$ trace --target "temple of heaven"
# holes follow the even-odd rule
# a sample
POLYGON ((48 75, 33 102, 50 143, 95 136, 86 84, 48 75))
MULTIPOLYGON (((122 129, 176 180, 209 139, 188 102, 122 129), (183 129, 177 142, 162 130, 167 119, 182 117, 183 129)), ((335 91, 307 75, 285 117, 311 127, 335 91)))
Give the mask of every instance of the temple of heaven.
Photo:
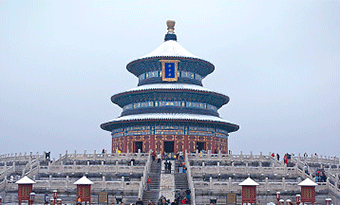
POLYGON ((139 79, 138 86, 129 90, 116 94, 111 97, 111 101, 119 106, 123 109, 121 114, 118 118, 105 123, 101 124, 101 128, 112 133, 112 153, 119 149, 123 152, 138 152, 138 149, 143 152, 147 152, 151 149, 157 152, 175 153, 186 150, 190 152, 205 150, 220 151, 223 153, 228 153, 228 139, 229 133, 237 131, 239 126, 220 118, 217 110, 229 102, 229 97, 205 88, 202 85, 202 81, 206 76, 214 71, 214 65, 192 54, 180 45, 177 41, 177 37, 174 31, 175 21, 167 21, 168 31, 165 36, 164 41, 160 46, 150 53, 129 63, 126 67, 128 71, 135 75, 139 79))

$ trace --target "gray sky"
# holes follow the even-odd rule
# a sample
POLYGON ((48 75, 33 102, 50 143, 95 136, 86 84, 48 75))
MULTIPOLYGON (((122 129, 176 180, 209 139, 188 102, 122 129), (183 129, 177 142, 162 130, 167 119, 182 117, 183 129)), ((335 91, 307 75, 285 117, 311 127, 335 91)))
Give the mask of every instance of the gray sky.
POLYGON ((49 150, 55 156, 66 151, 76 152, 111 149, 111 134, 100 129, 99 125, 120 115, 121 109, 109 101, 112 95, 136 86, 138 80, 124 68, 127 63, 152 51, 162 43, 166 29, 166 19, 176 20, 176 31, 179 43, 192 53, 214 64, 217 69, 203 80, 204 86, 229 96, 231 102, 218 111, 222 118, 240 125, 240 130, 229 135, 229 147, 235 153, 252 151, 256 154, 274 152, 314 153, 339 156, 340 114, 340 1, 119 1, 0 1, 0 154, 49 150))

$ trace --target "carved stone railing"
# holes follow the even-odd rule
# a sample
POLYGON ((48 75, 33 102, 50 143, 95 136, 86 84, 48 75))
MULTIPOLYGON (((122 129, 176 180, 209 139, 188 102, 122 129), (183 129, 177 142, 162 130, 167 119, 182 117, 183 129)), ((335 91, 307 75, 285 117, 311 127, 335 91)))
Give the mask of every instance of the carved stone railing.
POLYGON ((0 175, 0 181, 2 181, 8 176, 12 173, 15 172, 15 162, 13 166, 6 166, 6 169, 1 172, 0 175))
POLYGON ((138 198, 141 198, 142 199, 144 191, 145 186, 146 188, 146 183, 151 166, 151 154, 152 150, 150 150, 148 154, 147 162, 146 163, 144 167, 143 174, 143 176, 141 178, 138 191, 138 198))
POLYGON ((58 162, 64 160, 68 160, 72 161, 77 160, 100 160, 104 161, 109 160, 129 160, 133 159, 138 160, 146 160, 149 154, 150 153, 141 153, 140 151, 137 153, 96 153, 96 151, 95 149, 93 154, 88 154, 86 150, 83 150, 85 151, 81 154, 79 154, 75 151, 73 154, 69 154, 67 150, 65 154, 66 155, 61 155, 57 161, 58 162))
POLYGON ((194 205, 196 204, 196 202, 195 187, 193 182, 191 168, 190 164, 187 149, 185 152, 185 162, 187 169, 186 171, 188 183, 189 188, 191 192, 190 196, 191 198, 191 204, 195 204, 194 205))
POLYGON ((191 170, 191 175, 195 176, 212 175, 234 174, 241 174, 246 175, 253 174, 257 174, 261 173, 263 175, 275 174, 276 175, 286 175, 295 176, 297 175, 296 171, 296 167, 289 167, 285 166, 281 167, 266 167, 258 166, 260 167, 244 166, 238 166, 240 167, 232 166, 219 166, 219 162, 217 166, 205 166, 203 162, 202 166, 190 166, 191 170))
MULTIPOLYGON (((207 191, 218 192, 241 192, 241 186, 239 186, 240 181, 233 181, 230 177, 228 182, 228 180, 222 181, 214 181, 210 179, 209 181, 194 181, 194 184, 196 191, 201 192, 207 191)), ((257 192, 260 193, 270 194, 274 194, 277 192, 285 193, 286 192, 296 192, 298 193, 301 189, 300 185, 299 187, 298 185, 299 181, 293 182, 286 182, 285 178, 282 178, 282 181, 277 181, 275 182, 266 180, 265 182, 258 182, 260 186, 257 186, 257 192)), ((327 183, 318 183, 318 186, 316 186, 316 191, 328 190, 328 188, 327 183)))
MULTIPOLYGON (((104 179, 100 181, 93 181, 94 183, 91 187, 92 191, 95 192, 99 192, 103 190, 122 190, 137 191, 139 187, 140 181, 127 181, 129 182, 124 181, 124 177, 122 177, 122 180, 116 181, 105 181, 105 179, 104 179)), ((71 180, 67 177, 68 178, 60 179, 60 178, 56 180, 54 179, 42 180, 33 180, 37 183, 34 184, 34 189, 37 190, 53 190, 55 189, 59 191, 59 192, 74 191, 76 190, 76 185, 72 184, 76 181, 75 179, 71 180)), ((17 184, 13 183, 8 183, 6 186, 6 190, 11 191, 16 191, 18 187, 17 188, 17 184)), ((2 186, 0 182, 0 187, 2 186)))
POLYGON ((8 162, 13 161, 11 162, 17 161, 15 162, 22 161, 27 161, 31 158, 32 159, 40 158, 44 156, 38 153, 38 152, 35 154, 34 155, 31 151, 30 154, 28 154, 25 152, 24 154, 21 153, 17 154, 19 153, 6 154, 0 155, 0 162, 8 162))
MULTIPOLYGON (((273 157, 269 155, 271 154, 265 155, 264 156, 261 152, 259 155, 254 155, 251 151, 249 155, 246 155, 241 152, 239 155, 227 154, 220 154, 222 153, 214 154, 204 154, 196 152, 197 153, 188 153, 188 156, 190 160, 200 161, 204 160, 211 161, 244 161, 242 162, 251 161, 255 161, 259 162, 264 161, 268 161, 275 162, 275 166, 282 166, 276 159, 276 157, 273 157)), ((297 160, 298 159, 303 162, 312 163, 318 163, 338 165, 339 163, 339 158, 335 157, 325 157, 319 156, 321 157, 314 156, 305 158, 301 157, 300 158, 300 154, 297 156, 292 156, 292 161, 293 159, 297 160)))
POLYGON ((328 157, 320 155, 321 156, 315 155, 310 155, 307 157, 301 156, 301 154, 296 155, 298 156, 293 156, 291 157, 297 160, 302 161, 304 163, 313 163, 328 164, 332 164, 339 165, 339 158, 337 157, 328 157))

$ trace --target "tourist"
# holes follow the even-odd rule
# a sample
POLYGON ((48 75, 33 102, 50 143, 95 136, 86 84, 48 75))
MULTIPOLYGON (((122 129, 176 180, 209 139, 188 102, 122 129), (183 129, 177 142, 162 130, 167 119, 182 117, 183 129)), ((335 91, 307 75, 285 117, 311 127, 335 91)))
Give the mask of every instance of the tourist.
POLYGON ((305 164, 304 167, 304 171, 308 176, 309 174, 307 164, 305 164))
POLYGON ((161 161, 161 154, 159 152, 157 155, 157 163, 160 163, 161 161))
POLYGON ((188 201, 186 197, 184 197, 182 201, 182 205, 188 204, 188 201))
POLYGON ((307 159, 308 155, 305 151, 304 156, 305 159, 306 157, 307 159))
POLYGON ((47 205, 50 201, 48 194, 45 194, 44 199, 45 203, 43 204, 47 205))
POLYGON ((277 157, 277 161, 280 161, 280 156, 277 152, 276 157, 277 157))
POLYGON ((161 196, 158 201, 158 205, 166 205, 166 199, 164 195, 162 193, 161 196))
POLYGON ((151 180, 150 176, 148 176, 147 183, 147 190, 150 190, 150 186, 151 180))
POLYGON ((156 154, 155 151, 152 151, 151 155, 152 157, 152 161, 155 161, 156 154))
POLYGON ((322 171, 321 176, 321 180, 322 182, 326 182, 327 178, 324 171, 322 171))
POLYGON ((275 156, 274 152, 273 154, 272 152, 271 157, 274 158, 275 156))
POLYGON ((191 204, 191 200, 190 196, 191 192, 190 189, 187 189, 185 192, 187 200, 188 200, 188 204, 191 204))
POLYGON ((138 198, 137 203, 136 201, 136 205, 143 205, 143 201, 142 203, 141 198, 138 198))
POLYGON ((171 174, 171 170, 172 164, 169 160, 168 165, 168 173, 171 174))
POLYGON ((77 198, 77 205, 81 205, 82 204, 81 201, 80 195, 78 195, 77 198))
POLYGON ((181 150, 179 153, 180 160, 184 160, 183 153, 181 150))
POLYGON ((169 169, 168 166, 169 168, 169 164, 167 160, 164 162, 165 168, 165 174, 167 174, 169 169))
POLYGON ((173 205, 178 205, 178 203, 176 199, 170 204, 173 205))
POLYGON ((179 170, 178 171, 179 173, 183 173, 183 166, 181 162, 179 165, 179 170))

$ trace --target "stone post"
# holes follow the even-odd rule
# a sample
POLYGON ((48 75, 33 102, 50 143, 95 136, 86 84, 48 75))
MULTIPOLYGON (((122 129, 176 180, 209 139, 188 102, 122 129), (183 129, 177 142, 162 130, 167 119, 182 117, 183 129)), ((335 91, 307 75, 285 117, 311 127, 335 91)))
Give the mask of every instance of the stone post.
POLYGON ((209 186, 210 190, 213 190, 213 181, 211 176, 209 179, 209 186))
POLYGON ((282 177, 282 187, 283 191, 286 191, 286 186, 285 177, 282 177))
POLYGON ((121 190, 124 190, 124 176, 122 176, 121 181, 121 190))
POLYGON ((69 176, 67 174, 66 179, 66 187, 64 188, 68 189, 69 183, 69 176))
POLYGON ((233 191, 232 190, 232 179, 233 178, 229 177, 228 182, 229 192, 233 191))
POLYGON ((86 150, 85 148, 83 155, 83 159, 87 158, 86 157, 86 150))
POLYGON ((51 189, 52 179, 52 175, 49 175, 49 178, 48 183, 49 189, 51 189))
POLYGON ((102 189, 106 190, 106 180, 105 176, 102 176, 102 189))

